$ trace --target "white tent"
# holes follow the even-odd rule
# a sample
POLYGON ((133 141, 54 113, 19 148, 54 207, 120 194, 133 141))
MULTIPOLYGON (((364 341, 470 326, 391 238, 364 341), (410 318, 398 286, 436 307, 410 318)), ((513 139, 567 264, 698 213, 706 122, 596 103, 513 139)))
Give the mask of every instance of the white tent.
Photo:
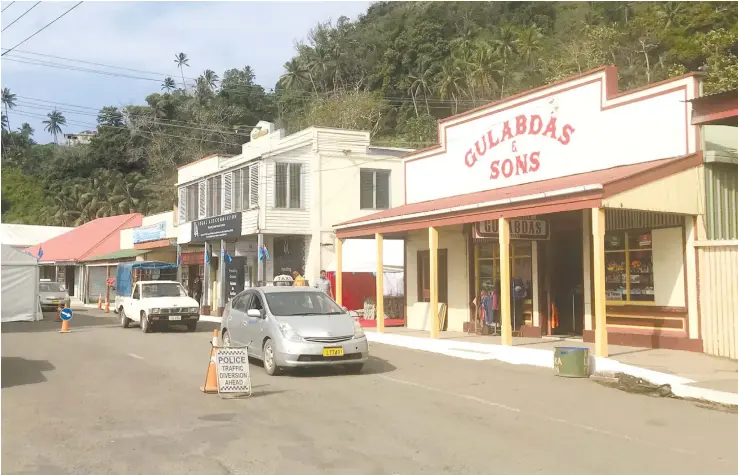
POLYGON ((17 321, 34 321, 41 320, 43 316, 41 311, 38 291, 39 287, 39 266, 36 258, 23 252, 19 251, 8 245, 2 243, 0 276, 1 294, 1 312, 0 319, 3 323, 17 321))
MULTIPOLYGON (((342 253, 342 268, 343 272, 376 272, 376 241, 373 239, 346 239, 343 244, 342 253)), ((404 244, 402 240, 391 240, 385 239, 383 243, 383 261, 384 273, 392 273, 403 272, 404 264, 404 244)), ((336 269, 335 255, 326 269, 326 270, 333 273, 336 269)))

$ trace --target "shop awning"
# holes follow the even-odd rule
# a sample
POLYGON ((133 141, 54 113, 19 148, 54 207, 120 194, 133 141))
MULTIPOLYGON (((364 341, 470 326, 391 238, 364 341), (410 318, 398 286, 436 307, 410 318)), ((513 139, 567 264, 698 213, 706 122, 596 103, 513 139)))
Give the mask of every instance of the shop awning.
MULTIPOLYGON (((515 186, 399 206, 364 217, 336 225, 336 237, 341 238, 371 237, 376 233, 400 233, 435 226, 447 226, 471 223, 503 217, 511 218, 610 206, 623 206, 623 202, 632 201, 636 196, 627 196, 626 192, 679 175, 702 164, 702 153, 613 168, 515 186)), ((642 209, 658 211, 691 213, 690 209, 653 209, 645 202, 642 209)), ((677 189, 678 194, 690 193, 689 189, 677 189)), ((694 182, 690 182, 690 189, 695 189, 694 182)), ((638 199, 642 202, 644 194, 640 194, 638 199)), ((688 181, 694 177, 681 177, 688 181)))
POLYGON ((106 254, 87 259, 82 262, 92 262, 113 261, 117 260, 134 258, 144 254, 148 251, 144 250, 130 249, 123 249, 106 254))
POLYGON ((733 89, 727 91, 703 96, 696 98, 690 100, 692 107, 692 125, 717 125, 738 126, 738 89, 733 89))

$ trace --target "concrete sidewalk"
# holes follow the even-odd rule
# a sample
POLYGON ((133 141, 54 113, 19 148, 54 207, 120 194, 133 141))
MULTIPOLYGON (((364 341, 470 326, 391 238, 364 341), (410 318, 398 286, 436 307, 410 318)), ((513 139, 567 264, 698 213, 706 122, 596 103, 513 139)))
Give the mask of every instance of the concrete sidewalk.
MULTIPOLYGON (((609 345, 610 358, 591 357, 592 372, 621 372, 642 378, 655 384, 670 384, 674 394, 683 397, 691 397, 726 404, 738 405, 738 361, 730 360, 705 354, 674 350, 641 348, 609 345)), ((437 353, 460 358, 479 360, 496 360, 512 363, 553 368, 553 351, 556 346, 585 347, 590 349, 590 354, 594 353, 594 345, 581 340, 557 338, 513 338, 513 347, 501 346, 499 336, 485 336, 455 332, 442 332, 438 340, 430 339, 427 331, 412 330, 405 328, 386 328, 382 335, 373 329, 364 329, 370 341, 437 353)))

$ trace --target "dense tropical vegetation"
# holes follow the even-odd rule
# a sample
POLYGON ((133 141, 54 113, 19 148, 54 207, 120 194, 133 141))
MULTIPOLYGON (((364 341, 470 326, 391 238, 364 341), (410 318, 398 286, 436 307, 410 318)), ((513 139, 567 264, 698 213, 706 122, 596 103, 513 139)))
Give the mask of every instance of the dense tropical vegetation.
MULTIPOLYGON (((370 130, 375 142, 409 148, 423 147, 435 142, 437 119, 608 63, 618 65, 621 89, 634 88, 693 70, 705 73, 705 91, 712 92, 738 87, 738 3, 682 2, 565 2, 383 2, 374 4, 355 23, 343 17, 334 24, 318 24, 297 47, 295 56, 284 63, 284 73, 271 92, 254 83, 254 74, 249 66, 225 71, 221 76, 209 68, 194 81, 185 77, 189 59, 186 53, 177 53, 173 59, 182 79, 162 78, 160 87, 145 98, 145 104, 125 107, 103 107, 97 115, 97 133, 89 145, 70 147, 34 143, 32 128, 13 117, 17 100, 8 88, 3 88, 2 221, 65 225, 75 225, 97 217, 136 211, 147 213, 170 209, 176 201, 173 185, 177 167, 215 151, 236 153, 258 120, 273 120, 291 132, 312 125, 370 130)), ((45 128, 55 137, 77 125, 65 119, 61 105, 46 115, 45 128)))

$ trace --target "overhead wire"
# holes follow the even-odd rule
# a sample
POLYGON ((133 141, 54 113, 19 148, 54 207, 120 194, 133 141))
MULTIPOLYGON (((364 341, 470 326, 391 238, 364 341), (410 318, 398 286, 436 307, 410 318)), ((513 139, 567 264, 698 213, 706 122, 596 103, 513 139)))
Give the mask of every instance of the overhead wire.
MULTIPOLYGON (((159 82, 166 77, 172 77, 172 74, 168 74, 118 66, 47 54, 19 50, 15 52, 13 57, 4 59, 20 63, 64 69, 127 78, 159 82), (57 63, 25 57, 16 53, 21 53, 87 64, 157 76, 158 78, 143 77, 75 66, 61 63, 57 63)), ((331 97, 339 91, 328 91, 311 93, 306 91, 299 95, 293 92, 276 90, 272 88, 267 89, 262 86, 254 84, 255 85, 242 85, 235 87, 218 89, 224 92, 244 95, 255 94, 269 94, 277 97, 284 96, 300 99, 311 99, 322 96, 331 97)), ((454 100, 429 97, 415 98, 415 103, 423 105, 427 102, 434 105, 443 104, 479 104, 496 100, 488 98, 454 100)), ((405 105, 413 102, 412 98, 393 96, 382 96, 386 100, 392 102, 400 102, 405 105)), ((197 78, 185 77, 189 81, 196 82, 197 78)))
POLYGON ((41 28, 32 34, 21 41, 11 48, 0 54, 0 56, 4 56, 12 51, 16 48, 32 38, 46 29, 52 25, 57 21, 69 13, 83 3, 83 1, 80 1, 50 22, 45 25, 41 28))
POLYGON ((6 10, 15 3, 16 3, 15 1, 11 1, 6 7, 2 8, 2 10, 0 10, 0 12, 4 12, 6 10))
POLYGON ((27 10, 13 21, 1 30, 0 31, 1 32, 5 32, 8 28, 14 24, 22 18, 28 13, 41 3, 41 1, 39 1, 36 3, 27 10))

